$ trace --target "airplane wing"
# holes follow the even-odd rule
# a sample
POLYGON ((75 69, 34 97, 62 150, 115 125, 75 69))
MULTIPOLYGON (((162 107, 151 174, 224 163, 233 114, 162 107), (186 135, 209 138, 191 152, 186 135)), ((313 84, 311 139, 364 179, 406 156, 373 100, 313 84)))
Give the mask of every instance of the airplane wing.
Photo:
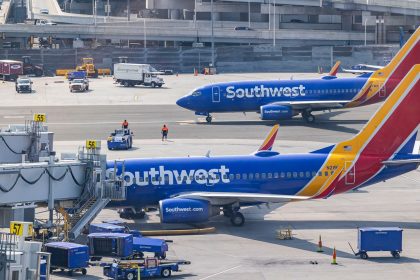
POLYGON ((276 138, 279 127, 279 125, 277 124, 275 125, 274 125, 270 132, 269 132, 261 146, 260 146, 256 152, 263 151, 270 151, 272 148, 274 144, 275 138, 276 138))
POLYGON ((342 71, 346 73, 360 74, 371 73, 375 72, 377 70, 362 70, 348 69, 342 68, 342 71))
POLYGON ((276 102, 271 104, 290 106, 294 109, 297 110, 301 110, 305 109, 310 108, 313 110, 317 110, 334 109, 342 108, 348 103, 352 101, 350 100, 329 100, 325 101, 294 101, 276 102))
POLYGON ((213 205, 227 205, 238 202, 247 203, 282 203, 289 202, 295 200, 301 201, 310 199, 312 197, 306 196, 282 195, 271 194, 249 193, 223 192, 194 192, 190 193, 181 194, 176 198, 181 198, 200 199, 209 201, 213 205))

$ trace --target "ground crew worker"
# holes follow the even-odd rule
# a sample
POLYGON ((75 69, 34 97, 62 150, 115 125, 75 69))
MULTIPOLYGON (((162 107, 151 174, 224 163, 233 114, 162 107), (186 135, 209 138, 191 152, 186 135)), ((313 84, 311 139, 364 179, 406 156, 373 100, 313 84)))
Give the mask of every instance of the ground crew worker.
POLYGON ((167 140, 168 131, 168 127, 164 124, 161 131, 162 133, 162 141, 167 140))
POLYGON ((122 126, 125 130, 126 129, 128 128, 128 124, 127 120, 124 120, 123 124, 122 122, 122 126))

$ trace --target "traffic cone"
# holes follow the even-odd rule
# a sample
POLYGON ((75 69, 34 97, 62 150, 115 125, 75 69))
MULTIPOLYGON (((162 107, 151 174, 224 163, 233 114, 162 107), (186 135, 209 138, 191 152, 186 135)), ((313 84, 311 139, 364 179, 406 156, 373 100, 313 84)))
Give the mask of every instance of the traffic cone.
POLYGON ((336 260, 336 248, 334 247, 333 251, 332 260, 331 264, 333 265, 337 265, 338 264, 336 260))
POLYGON ((323 248, 321 237, 321 236, 320 234, 318 244, 318 248, 317 252, 320 252, 318 253, 323 252, 324 252, 322 246, 323 248))

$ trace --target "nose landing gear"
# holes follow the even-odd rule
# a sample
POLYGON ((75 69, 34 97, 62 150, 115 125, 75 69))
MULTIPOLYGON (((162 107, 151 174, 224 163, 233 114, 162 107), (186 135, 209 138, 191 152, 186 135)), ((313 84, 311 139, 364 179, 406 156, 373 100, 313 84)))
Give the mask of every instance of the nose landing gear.
POLYGON ((244 222, 245 224, 245 219, 243 214, 239 212, 239 208, 238 207, 230 208, 224 207, 223 210, 223 215, 228 218, 230 219, 232 225, 238 227, 243 226, 244 222))

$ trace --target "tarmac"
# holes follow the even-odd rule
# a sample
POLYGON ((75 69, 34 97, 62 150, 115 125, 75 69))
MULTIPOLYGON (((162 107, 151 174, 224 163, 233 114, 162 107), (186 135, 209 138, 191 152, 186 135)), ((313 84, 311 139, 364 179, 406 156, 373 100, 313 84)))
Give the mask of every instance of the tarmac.
MULTIPOLYGON (((365 188, 325 199, 286 204, 281 207, 274 205, 242 209, 247 221, 243 227, 232 227, 225 217, 216 217, 203 226, 214 226, 217 232, 213 234, 186 236, 162 236, 173 241, 169 246, 168 258, 190 260, 192 264, 182 267, 182 271, 173 273, 173 279, 396 279, 418 279, 420 272, 420 220, 419 216, 420 194, 420 170, 365 188), (399 260, 392 258, 389 252, 371 252, 367 261, 353 255, 348 242, 357 250, 357 228, 365 226, 398 226, 404 228, 403 251, 399 260), (275 231, 291 227, 293 235, 293 240, 278 240, 275 231), (324 243, 324 253, 316 253, 319 235, 324 243), (333 247, 337 249, 337 265, 331 265, 333 247)), ((173 105, 175 100, 188 92, 190 88, 212 81, 239 79, 263 78, 269 74, 232 74, 224 75, 195 77, 191 75, 165 77, 168 89, 126 88, 115 88, 109 77, 92 81, 92 92, 72 94, 66 89, 67 84, 52 82, 63 78, 46 78, 34 79, 37 93, 25 95, 14 94, 13 83, 0 84, 2 99, 0 114, 0 126, 10 123, 21 123, 35 112, 47 112, 49 129, 55 133, 54 149, 58 152, 74 152, 89 138, 104 140, 110 131, 118 127, 123 119, 127 118, 135 134, 134 148, 129 151, 108 151, 103 140, 102 150, 110 160, 127 158, 144 157, 203 156, 210 150, 210 156, 252 153, 261 143, 273 123, 260 121, 257 114, 217 114, 213 123, 209 125, 198 119, 190 112, 173 105), (160 138, 160 126, 166 122, 170 127, 169 141, 163 143, 160 138), (132 100, 136 93, 140 96, 137 104, 132 100), (42 95, 42 85, 48 88, 42 95)), ((306 124, 299 118, 280 123, 280 129, 274 149, 282 153, 293 153, 308 152, 351 137, 358 132, 379 106, 373 105, 352 110, 334 111, 330 113, 318 113, 317 123, 312 126, 306 124)), ((157 212, 149 212, 145 220, 125 220, 132 229, 160 229, 169 227, 159 223, 157 212)), ((90 267, 87 276, 75 273, 72 277, 60 272, 54 273, 52 279, 104 279, 101 267, 90 267)), ((120 218, 114 209, 104 209, 94 222, 120 218)), ((291 74, 271 74, 271 78, 277 76, 287 79, 291 74)))

